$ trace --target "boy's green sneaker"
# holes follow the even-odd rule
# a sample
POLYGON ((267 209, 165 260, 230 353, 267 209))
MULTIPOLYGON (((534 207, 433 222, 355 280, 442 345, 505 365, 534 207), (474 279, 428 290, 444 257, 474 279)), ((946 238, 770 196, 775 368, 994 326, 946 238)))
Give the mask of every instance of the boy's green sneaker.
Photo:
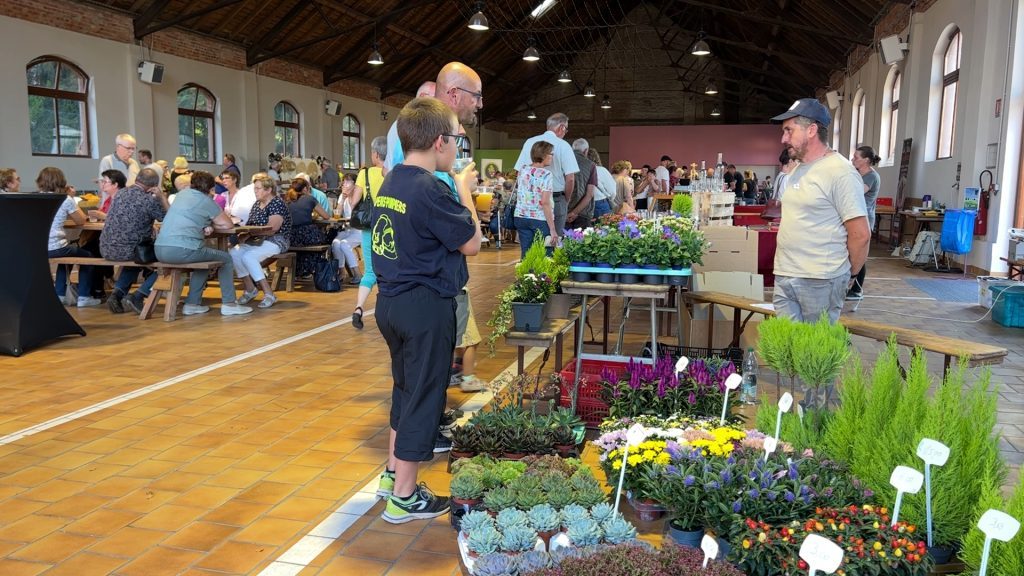
POLYGON ((395 482, 395 473, 390 471, 385 470, 379 478, 379 483, 376 495, 384 498, 388 498, 392 495, 395 482))
POLYGON ((450 509, 450 499, 446 497, 440 497, 435 495, 427 488, 425 484, 421 483, 413 495, 406 499, 400 499, 392 494, 389 498, 382 518, 386 521, 393 524, 399 524, 419 519, 431 519, 448 513, 450 509))

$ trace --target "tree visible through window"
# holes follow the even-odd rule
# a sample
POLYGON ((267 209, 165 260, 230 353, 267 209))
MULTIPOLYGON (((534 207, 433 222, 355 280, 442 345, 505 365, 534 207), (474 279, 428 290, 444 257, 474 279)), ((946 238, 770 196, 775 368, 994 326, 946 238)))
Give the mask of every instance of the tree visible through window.
POLYGON ((274 125, 275 151, 286 156, 301 157, 300 144, 300 131, 299 114, 296 108, 288 102, 281 101, 274 107, 274 125))
POLYGON ((81 69, 67 61, 53 56, 45 56, 31 61, 26 68, 28 95, 31 150, 33 155, 89 156, 89 131, 87 101, 89 79, 81 69))
POLYGON ((951 33, 943 60, 943 75, 937 157, 942 158, 951 157, 953 148, 955 127, 955 121, 961 54, 962 35, 957 28, 951 33))
POLYGON ((185 85, 177 94, 179 135, 179 154, 190 161, 205 162, 211 163, 215 162, 214 130, 214 118, 216 106, 216 99, 208 90, 199 85, 190 83, 185 85))
POLYGON ((884 143, 887 147, 884 158, 894 159, 898 121, 899 99, 901 84, 901 75, 897 70, 894 77, 893 84, 890 94, 891 102, 890 108, 889 135, 888 142, 884 143))
POLYGON ((345 116, 342 122, 342 167, 345 169, 358 169, 360 164, 361 136, 360 124, 357 118, 350 114, 345 116))

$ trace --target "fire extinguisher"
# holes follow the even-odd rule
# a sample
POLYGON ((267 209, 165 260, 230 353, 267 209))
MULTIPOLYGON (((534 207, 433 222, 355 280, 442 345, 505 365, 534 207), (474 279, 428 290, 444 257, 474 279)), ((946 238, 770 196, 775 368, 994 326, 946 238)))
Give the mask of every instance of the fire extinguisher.
POLYGON ((989 205, 991 197, 995 192, 995 187, 993 181, 993 176, 991 171, 986 169, 979 174, 979 183, 980 195, 978 208, 975 221, 974 235, 983 237, 987 236, 987 225, 989 205), (988 186, 984 186, 984 176, 988 174, 988 186))

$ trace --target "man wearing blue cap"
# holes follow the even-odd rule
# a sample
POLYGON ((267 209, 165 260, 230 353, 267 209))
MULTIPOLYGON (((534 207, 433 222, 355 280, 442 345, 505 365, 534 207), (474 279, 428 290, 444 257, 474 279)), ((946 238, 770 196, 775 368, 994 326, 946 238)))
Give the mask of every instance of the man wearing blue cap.
POLYGON ((787 178, 784 203, 774 264, 775 282, 774 305, 777 315, 814 323, 825 311, 833 323, 838 320, 848 287, 850 275, 858 272, 866 261, 870 233, 867 222, 862 181, 850 162, 827 146, 827 128, 831 120, 828 109, 815 99, 805 98, 797 101, 784 113, 771 120, 782 123, 783 135, 781 141, 791 157, 801 163, 787 178))

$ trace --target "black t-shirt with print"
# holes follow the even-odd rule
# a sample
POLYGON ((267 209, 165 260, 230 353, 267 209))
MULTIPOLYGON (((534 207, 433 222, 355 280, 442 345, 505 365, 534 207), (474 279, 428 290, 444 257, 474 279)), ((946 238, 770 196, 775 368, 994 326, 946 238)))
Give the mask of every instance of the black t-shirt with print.
POLYGON ((431 173, 414 166, 401 164, 396 166, 387 176, 374 202, 373 226, 371 230, 373 267, 378 279, 378 289, 383 296, 395 296, 418 286, 428 287, 443 297, 455 297, 468 282, 468 268, 459 248, 474 236, 476 226, 469 211, 456 200, 451 189, 431 173))

